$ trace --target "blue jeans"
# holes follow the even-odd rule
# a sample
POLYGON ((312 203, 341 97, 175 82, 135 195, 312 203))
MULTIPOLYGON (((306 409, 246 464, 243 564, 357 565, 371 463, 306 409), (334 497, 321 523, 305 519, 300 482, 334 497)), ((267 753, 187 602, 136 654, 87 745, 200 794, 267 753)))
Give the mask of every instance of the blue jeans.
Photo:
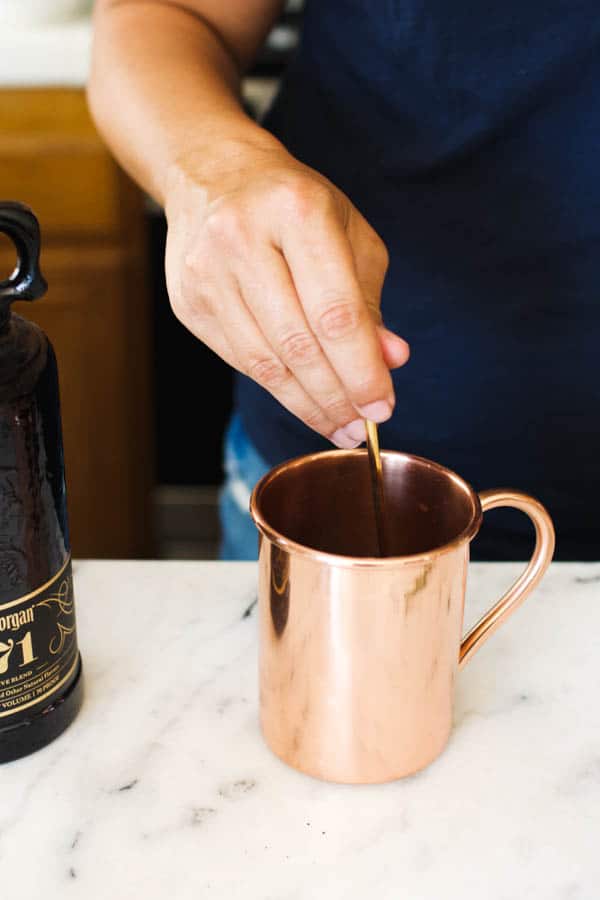
POLYGON ((224 451, 225 481, 220 496, 221 541, 220 556, 221 560, 257 560, 258 533, 249 513, 249 503, 252 490, 257 481, 271 468, 257 452, 247 435, 238 415, 234 413, 226 433, 224 451))

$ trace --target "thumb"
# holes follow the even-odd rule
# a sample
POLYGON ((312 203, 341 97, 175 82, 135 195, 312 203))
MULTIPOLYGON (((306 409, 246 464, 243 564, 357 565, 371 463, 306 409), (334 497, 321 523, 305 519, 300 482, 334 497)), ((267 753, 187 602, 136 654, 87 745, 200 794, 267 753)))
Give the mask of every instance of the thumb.
POLYGON ((394 369, 403 366, 408 360, 410 356, 410 348, 408 343, 403 339, 382 325, 377 325, 377 332, 384 360, 389 369, 394 369))

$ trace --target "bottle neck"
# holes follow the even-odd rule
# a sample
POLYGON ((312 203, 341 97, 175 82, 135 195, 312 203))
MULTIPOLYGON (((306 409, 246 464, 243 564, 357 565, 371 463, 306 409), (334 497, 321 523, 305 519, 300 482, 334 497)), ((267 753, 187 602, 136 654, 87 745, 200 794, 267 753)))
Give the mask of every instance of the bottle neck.
POLYGON ((47 339, 39 327, 15 314, 11 314, 5 322, 0 325, 0 404, 32 391, 46 363, 47 351, 47 339))

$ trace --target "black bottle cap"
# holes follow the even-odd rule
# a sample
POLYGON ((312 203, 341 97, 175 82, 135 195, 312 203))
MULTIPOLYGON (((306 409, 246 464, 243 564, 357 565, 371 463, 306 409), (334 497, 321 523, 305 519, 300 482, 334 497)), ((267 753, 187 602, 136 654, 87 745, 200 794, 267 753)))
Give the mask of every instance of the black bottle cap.
POLYGON ((40 231, 37 219, 31 210, 22 203, 8 201, 0 201, 0 230, 13 240, 17 254, 17 267, 9 278, 0 282, 0 331, 10 319, 10 303, 19 300, 34 300, 42 296, 47 291, 47 285, 39 267, 40 239, 40 231))

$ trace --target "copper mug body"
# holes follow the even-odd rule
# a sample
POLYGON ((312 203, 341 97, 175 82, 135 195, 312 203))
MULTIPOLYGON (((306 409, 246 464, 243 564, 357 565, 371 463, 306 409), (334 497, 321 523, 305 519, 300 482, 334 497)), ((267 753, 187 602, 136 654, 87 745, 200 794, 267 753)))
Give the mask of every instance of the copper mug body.
POLYGON ((386 504, 386 540, 391 556, 378 558, 366 451, 333 451, 298 458, 274 468, 258 483, 252 495, 251 512, 259 531, 260 704, 261 726, 268 746, 287 764, 320 779, 349 783, 378 783, 401 778, 427 766, 441 753, 450 735, 456 673, 536 586, 551 561, 555 535, 547 510, 533 497, 511 490, 491 490, 478 495, 463 479, 443 466, 415 456, 393 452, 382 453, 386 504), (521 576, 488 613, 463 637, 463 615, 470 542, 480 528, 484 510, 502 506, 513 506, 527 514, 535 525, 536 541, 533 556, 521 576))

